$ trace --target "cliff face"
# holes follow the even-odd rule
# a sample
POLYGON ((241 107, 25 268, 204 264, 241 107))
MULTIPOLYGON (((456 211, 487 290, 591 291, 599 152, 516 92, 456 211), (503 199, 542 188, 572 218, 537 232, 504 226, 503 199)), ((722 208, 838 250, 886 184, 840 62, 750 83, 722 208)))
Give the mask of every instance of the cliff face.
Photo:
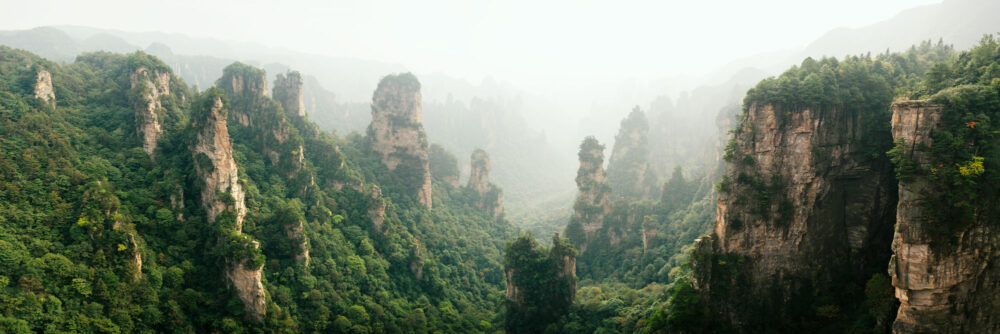
MULTIPOLYGON (((201 202, 206 211, 208 221, 215 223, 222 212, 229 211, 234 215, 234 229, 237 235, 242 234, 242 224, 246 213, 245 194, 240 182, 227 127, 226 114, 221 97, 215 95, 210 108, 202 120, 196 120, 197 140, 193 150, 196 172, 204 184, 201 194, 201 202)), ((252 319, 259 321, 263 319, 266 310, 264 288, 261 282, 262 266, 251 267, 246 259, 227 259, 231 262, 225 276, 243 302, 246 310, 252 319)), ((253 247, 259 246, 253 240, 253 247)))
POLYGON ((596 234, 603 226, 605 217, 611 212, 611 205, 609 197, 610 190, 603 166, 603 153, 604 147, 593 137, 587 137, 580 146, 580 150, 578 155, 580 163, 576 179, 578 192, 574 207, 574 212, 566 229, 566 234, 572 241, 581 254, 585 252, 589 242, 595 238, 596 234))
POLYGON ((151 70, 141 66, 129 75, 131 89, 137 93, 137 99, 133 102, 136 110, 137 131, 142 138, 144 150, 151 158, 162 132, 161 125, 157 112, 162 108, 160 98, 170 95, 169 85, 171 77, 170 73, 162 73, 156 70, 151 70))
POLYGON ((373 96, 372 107, 372 121, 368 130, 373 150, 380 154, 382 163, 392 172, 406 176, 406 186, 410 187, 419 202, 428 208, 432 208, 431 191, 431 178, 428 154, 428 143, 422 124, 420 83, 411 73, 385 76, 380 82, 373 96))
POLYGON ((615 138, 615 142, 608 165, 607 178, 612 190, 612 196, 617 199, 622 198, 632 200, 656 198, 658 179, 654 172, 649 166, 649 146, 648 137, 649 127, 645 114, 637 106, 621 123, 619 132, 615 138))
POLYGON ((229 114, 229 118, 246 127, 254 126, 261 122, 270 121, 272 117, 266 118, 260 117, 261 105, 266 99, 267 85, 264 71, 241 63, 235 63, 226 67, 223 71, 223 76, 216 82, 216 86, 222 89, 229 98, 232 104, 229 114))
POLYGON ((481 149, 476 149, 471 156, 470 178, 466 187, 475 194, 475 206, 479 208, 497 220, 503 211, 502 194, 503 194, 501 189, 489 181, 490 163, 487 153, 481 149))
POLYGON ((813 303, 812 298, 846 296, 851 293, 841 289, 846 283, 863 286, 873 273, 881 272, 889 257, 888 253, 895 213, 896 191, 891 166, 885 158, 871 159, 869 143, 889 143, 888 131, 869 126, 875 122, 862 113, 833 110, 787 110, 778 106, 753 104, 747 112, 726 152, 727 167, 717 198, 717 219, 711 237, 699 239, 695 256, 695 286, 706 298, 710 306, 725 315, 724 321, 734 328, 749 332, 780 325, 756 317, 757 312, 776 319, 795 319, 814 316, 816 312, 807 303, 813 303))
POLYGON ((538 248, 533 236, 523 236, 508 244, 504 261, 504 270, 506 281, 507 314, 506 327, 508 333, 540 333, 549 324, 567 314, 575 298, 576 286, 575 266, 577 253, 569 244, 556 233, 553 238, 553 247, 547 251, 538 248))
MULTIPOLYGON (((928 178, 917 176, 912 181, 901 182, 898 188, 897 225, 892 244, 893 255, 888 267, 897 299, 901 302, 893 327, 894 333, 983 333, 1000 332, 1000 306, 995 302, 1000 289, 1000 270, 994 265, 1000 255, 995 246, 1000 244, 1000 236, 995 225, 983 219, 977 219, 945 233, 934 232, 937 225, 956 223, 932 221, 924 210, 923 195, 932 189, 928 178), (937 246, 934 244, 950 238, 950 246, 937 246)), ((903 101, 892 104, 892 124, 893 136, 915 163, 926 167, 930 162, 929 156, 918 147, 925 145, 929 147, 942 115, 943 106, 927 101, 903 101)))
POLYGON ((51 73, 39 65, 36 71, 36 75, 34 89, 34 96, 37 98, 49 103, 54 106, 55 104, 55 96, 51 79, 51 73))
MULTIPOLYGON (((239 63, 234 63, 225 68, 222 76, 216 83, 217 87, 222 88, 231 101, 229 119, 251 130, 243 132, 240 140, 247 140, 254 143, 255 149, 264 154, 272 165, 277 167, 290 179, 303 169, 304 144, 299 136, 294 136, 293 127, 284 113, 279 102, 266 96, 266 74, 263 70, 239 63)), ((286 96, 294 95, 294 74, 291 79, 282 79, 283 83, 277 90, 286 96)))
POLYGON ((444 184, 452 188, 459 188, 459 183, 460 173, 458 168, 457 159, 453 154, 440 145, 436 144, 430 145, 429 160, 429 164, 432 176, 435 180, 444 184))
POLYGON ((274 99, 278 101, 282 106, 287 115, 298 117, 306 117, 306 112, 302 89, 303 83, 302 76, 297 72, 293 71, 285 74, 278 74, 276 78, 272 95, 274 99))

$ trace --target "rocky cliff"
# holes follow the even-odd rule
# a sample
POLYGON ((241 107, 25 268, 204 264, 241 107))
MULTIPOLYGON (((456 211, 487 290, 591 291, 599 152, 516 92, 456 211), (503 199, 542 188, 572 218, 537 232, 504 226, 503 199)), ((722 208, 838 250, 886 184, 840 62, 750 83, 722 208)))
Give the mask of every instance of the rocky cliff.
POLYGON ((566 229, 566 234, 572 241, 581 254, 585 252, 589 242, 596 238, 596 233, 602 229, 605 217, 611 212, 610 191, 603 166, 604 156, 604 147, 593 137, 587 137, 581 144, 578 156, 580 163, 576 178, 578 192, 574 207, 574 212, 566 229))
MULTIPOLYGON (((989 222, 988 218, 978 217, 965 221, 940 221, 934 218, 939 212, 927 212, 928 193, 936 191, 928 175, 917 175, 911 180, 901 181, 898 189, 897 224, 892 244, 893 255, 888 267, 897 299, 901 302, 893 327, 893 333, 1000 333, 1000 306, 996 302, 1000 287, 1000 270, 995 265, 1000 255, 995 245, 1000 245, 1000 237, 995 222, 989 222)), ((892 132, 897 144, 918 168, 931 170, 932 159, 924 148, 932 145, 932 138, 939 126, 945 108, 940 104, 921 100, 896 102, 892 106, 892 132)))
POLYGON ((833 108, 785 108, 779 105, 752 103, 726 150, 726 173, 718 187, 717 218, 712 235, 699 239, 694 256, 694 283, 714 311, 723 315, 717 320, 743 332, 798 328, 796 322, 826 315, 818 310, 846 309, 852 306, 846 301, 864 299, 844 286, 863 286, 872 275, 882 271, 889 257, 888 251, 895 214, 896 186, 888 158, 871 156, 871 151, 885 151, 872 143, 890 143, 888 130, 869 125, 884 122, 880 113, 850 112, 833 108))
POLYGON ((657 194, 658 179, 653 170, 649 165, 650 154, 648 136, 649 126, 644 112, 637 105, 628 116, 622 120, 608 164, 607 174, 608 182, 612 190, 612 197, 616 199, 623 199, 634 200, 655 198, 657 194))
POLYGON ((430 145, 429 160, 429 165, 432 177, 437 181, 446 185, 452 188, 459 188, 460 173, 458 168, 457 159, 453 154, 440 145, 436 144, 430 145))
POLYGON ((303 95, 303 81, 299 72, 295 71, 291 71, 285 74, 278 74, 275 81, 272 97, 280 103, 287 115, 301 118, 306 116, 306 112, 303 95))
MULTIPOLYGON (((266 96, 266 74, 263 70, 240 63, 235 63, 226 67, 221 78, 217 81, 216 86, 222 88, 231 103, 229 119, 251 131, 240 131, 240 139, 253 143, 255 149, 267 157, 269 162, 283 172, 287 178, 292 178, 303 169, 304 144, 301 137, 295 135, 294 127, 290 123, 279 102, 266 96)), ((285 78, 279 90, 286 96, 293 93, 294 79, 285 78)), ((288 107, 296 108, 295 104, 288 107)))
POLYGON ((52 82, 51 73, 47 71, 44 67, 37 66, 36 71, 35 83, 33 88, 35 97, 49 103, 53 106, 55 105, 55 96, 52 82))
POLYGON ((547 251, 538 247, 533 235, 522 236, 507 245, 504 263, 504 270, 506 281, 506 320, 508 333, 540 333, 550 324, 567 314, 574 300, 576 291, 576 277, 575 272, 577 251, 564 239, 560 239, 557 232, 553 237, 553 245, 547 251))
POLYGON ((420 203, 428 208, 432 208, 431 189, 431 177, 429 165, 428 142, 422 125, 420 84, 416 77, 409 73, 394 75, 388 75, 381 80, 374 94, 371 107, 372 113, 372 121, 368 130, 369 139, 373 150, 379 154, 382 162, 392 172, 403 179, 402 181, 420 203))
POLYGON ((487 153, 481 149, 476 149, 471 156, 470 176, 466 187, 473 192, 474 198, 475 206, 482 210, 495 219, 499 218, 503 211, 503 194, 501 189, 489 181, 490 163, 487 153))
MULTIPOLYGON (((217 218, 224 213, 232 213, 232 231, 238 236, 242 234, 242 224, 246 214, 245 193, 240 182, 226 121, 226 112, 222 98, 216 92, 215 96, 210 95, 202 115, 197 115, 202 119, 195 119, 193 125, 198 136, 192 149, 197 174, 204 184, 201 193, 201 203, 206 212, 208 222, 220 223, 217 218)), ((257 321, 262 320, 266 310, 265 292, 261 281, 262 265, 254 266, 246 259, 226 259, 230 264, 226 271, 226 278, 242 301, 248 316, 257 321)), ((252 247, 258 247, 257 243, 251 240, 252 247)))
POLYGON ((157 70, 152 70, 146 67, 139 67, 129 74, 130 87, 133 91, 134 104, 136 112, 136 118, 137 132, 142 139, 144 150, 151 158, 162 132, 162 128, 158 113, 162 109, 161 97, 170 95, 170 84, 171 76, 169 72, 157 70))

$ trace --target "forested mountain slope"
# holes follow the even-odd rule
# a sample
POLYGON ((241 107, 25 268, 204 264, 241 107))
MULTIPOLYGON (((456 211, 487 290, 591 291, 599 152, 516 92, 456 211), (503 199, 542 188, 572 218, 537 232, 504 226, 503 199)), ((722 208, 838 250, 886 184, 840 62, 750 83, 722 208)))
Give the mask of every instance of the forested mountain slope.
POLYGON ((59 65, 23 51, 0 46, 0 248, 0 327, 5 332, 22 333, 47 331, 118 332, 180 331, 185 332, 493 332, 502 295, 501 246, 515 234, 509 224, 477 209, 466 192, 435 184, 433 211, 420 204, 408 177, 386 167, 372 148, 373 138, 357 135, 341 139, 319 130, 301 110, 301 77, 297 72, 283 73, 271 93, 262 70, 238 63, 228 66, 214 88, 194 92, 162 62, 146 54, 91 53, 80 55, 73 64, 59 65))

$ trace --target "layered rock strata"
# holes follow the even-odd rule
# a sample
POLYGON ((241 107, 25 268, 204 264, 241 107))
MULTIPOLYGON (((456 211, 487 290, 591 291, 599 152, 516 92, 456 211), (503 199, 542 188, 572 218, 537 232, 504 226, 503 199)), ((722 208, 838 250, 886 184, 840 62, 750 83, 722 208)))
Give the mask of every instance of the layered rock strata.
MULTIPOLYGON (((242 224, 246 214, 245 193, 240 183, 237 166, 233 156, 233 151, 228 132, 224 105, 220 96, 215 96, 204 120, 196 120, 197 139, 192 151, 195 163, 195 170, 204 184, 201 194, 201 202, 206 212, 208 221, 216 223, 219 216, 227 210, 234 215, 233 228, 238 236, 242 233, 242 224)), ((262 321, 266 311, 265 291, 261 281, 262 266, 252 266, 247 259, 227 259, 229 266, 225 274, 228 283, 232 286, 239 298, 243 301, 245 310, 251 319, 257 321, 262 321)), ((256 241, 251 241, 253 247, 260 247, 256 241)))
MULTIPOLYGON (((901 183, 898 188, 897 225, 892 244, 893 255, 889 265, 889 273, 900 305, 893 327, 893 333, 1000 333, 1000 306, 997 302, 997 294, 1000 290, 1000 270, 994 265, 999 254, 995 245, 1000 245, 1000 236, 994 223, 977 219, 966 224, 934 221, 931 213, 925 211, 924 197, 932 188, 931 181, 921 175, 901 183), (943 235, 935 232, 935 224, 948 224, 962 226, 943 235)), ((929 170, 930 156, 920 148, 932 145, 932 136, 938 128, 943 111, 943 106, 924 100, 895 102, 892 107, 892 130, 894 138, 916 164, 929 170)))
POLYGON ((886 264, 895 214, 896 184, 887 158, 871 158, 865 142, 889 142, 888 131, 867 126, 873 114, 827 109, 788 109, 773 105, 754 103, 737 129, 727 154, 726 174, 719 186, 716 222, 711 236, 699 240, 696 246, 694 283, 711 307, 723 315, 719 320, 740 331, 749 332, 782 326, 759 318, 757 312, 775 319, 794 319, 816 315, 796 306, 810 298, 822 298, 848 293, 837 288, 845 284, 862 285, 886 264))
POLYGON ((485 151, 481 149, 476 149, 472 154, 470 158, 470 177, 467 184, 467 189, 471 190, 475 195, 475 206, 482 210, 495 219, 499 218, 503 211, 502 194, 502 189, 489 182, 490 162, 489 157, 485 151))
POLYGON ((411 188, 414 196, 420 204, 428 208, 432 208, 431 190, 431 177, 429 165, 428 144, 422 123, 422 113, 420 84, 416 77, 408 73, 396 75, 388 75, 381 80, 373 96, 372 105, 372 121, 368 130, 369 136, 373 150, 379 154, 382 162, 390 171, 405 177, 405 186, 411 188))

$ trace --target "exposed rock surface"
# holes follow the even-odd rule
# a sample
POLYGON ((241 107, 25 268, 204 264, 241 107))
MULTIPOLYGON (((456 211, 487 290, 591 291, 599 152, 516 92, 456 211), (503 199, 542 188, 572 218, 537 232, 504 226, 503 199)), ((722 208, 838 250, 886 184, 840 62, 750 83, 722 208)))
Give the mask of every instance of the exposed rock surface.
POLYGON ((476 149, 471 156, 470 176, 467 186, 475 195, 475 206, 482 210, 497 220, 503 211, 502 194, 502 189, 489 182, 490 162, 487 153, 481 149, 476 149))
POLYGON ((171 95, 169 86, 171 78, 170 73, 151 70, 145 67, 139 67, 133 72, 129 74, 131 89, 138 91, 138 99, 134 102, 136 110, 137 129, 143 141, 143 148, 147 155, 152 156, 162 132, 158 111, 162 108, 161 97, 171 95))
POLYGON ((580 165, 576 178, 578 192, 574 207, 574 212, 567 226, 566 233, 571 239, 581 254, 585 252, 589 242, 595 238, 597 232, 602 229, 605 217, 612 211, 611 203, 609 198, 610 188, 607 182, 603 166, 604 148, 594 137, 587 137, 580 146, 579 157, 580 165))
POLYGON ((299 72, 295 71, 291 71, 285 74, 277 74, 275 82, 272 97, 280 103, 287 115, 298 117, 306 117, 306 112, 303 95, 303 81, 299 72))
MULTIPOLYGON (((1000 270, 995 265, 999 256, 995 245, 1000 244, 1000 237, 993 222, 973 221, 943 236, 933 232, 934 224, 951 224, 955 222, 935 222, 923 212, 922 194, 930 189, 930 181, 918 175, 913 181, 900 182, 897 212, 897 226, 892 244, 893 256, 888 267, 897 299, 901 302, 893 327, 894 333, 1000 333, 1000 305, 996 302, 1000 290, 1000 270), (951 246, 935 246, 933 241, 939 241, 950 238, 951 246)), ((927 100, 895 102, 892 107, 892 126, 894 139, 901 142, 915 163, 926 166, 931 160, 918 146, 930 145, 944 108, 927 100)))
POLYGON ((395 75, 388 75, 381 80, 373 96, 372 107, 372 121, 368 130, 373 150, 381 156, 381 162, 398 175, 407 175, 406 186, 412 188, 414 195, 420 203, 428 208, 432 208, 431 189, 431 177, 429 165, 428 142, 422 125, 420 84, 416 77, 409 73, 395 75))
MULTIPOLYGON (((237 166, 233 157, 233 151, 228 132, 224 105, 220 96, 215 96, 210 109, 204 119, 196 120, 197 138, 193 151, 196 172, 204 184, 201 194, 201 202, 206 211, 208 222, 216 222, 216 218, 227 209, 235 215, 234 228, 237 234, 242 234, 242 224, 246 214, 245 193, 239 181, 237 166)), ((266 302, 264 288, 261 281, 262 267, 248 267, 247 259, 227 259, 230 264, 225 276, 243 302, 246 311, 252 320, 261 321, 266 311, 266 302)), ((257 241, 252 241, 254 247, 258 247, 257 241)))
POLYGON ((220 97, 216 97, 209 113, 201 125, 193 152, 195 156, 195 168, 205 185, 201 192, 201 201, 206 210, 208 220, 214 222, 217 216, 226 210, 231 210, 236 217, 236 230, 241 230, 243 221, 246 214, 245 200, 245 194, 239 181, 237 166, 234 159, 222 101, 220 97), (233 198, 228 200, 222 198, 222 194, 227 194, 233 198), (203 164, 205 157, 209 164, 203 164))
POLYGON ((290 240, 297 241, 297 252, 294 256, 296 261, 300 262, 307 266, 309 265, 311 258, 307 238, 304 232, 304 222, 300 220, 296 223, 291 225, 285 226, 285 231, 286 235, 290 240))
POLYGON ((367 214, 375 230, 386 234, 387 231, 383 229, 384 227, 386 204, 382 196, 381 188, 376 185, 372 185, 369 194, 369 208, 367 214))
POLYGON ((612 196, 617 199, 622 198, 630 200, 649 199, 656 197, 658 179, 653 170, 649 165, 650 154, 648 136, 649 126, 644 112, 637 105, 628 116, 622 120, 608 164, 607 177, 612 190, 612 196))
POLYGON ((737 130, 717 199, 717 217, 712 236, 699 239, 695 255, 695 285, 713 309, 722 315, 718 320, 744 332, 753 332, 781 325, 761 322, 755 313, 778 319, 795 319, 799 316, 815 316, 815 312, 795 308, 793 301, 847 293, 836 288, 848 284, 863 286, 873 273, 881 272, 889 257, 888 253, 895 213, 896 194, 892 168, 885 158, 872 159, 863 140, 888 143, 888 129, 866 126, 874 121, 863 113, 832 110, 791 110, 771 105, 753 104, 737 130))
POLYGON ((39 65, 36 71, 36 78, 34 88, 34 95, 35 97, 51 104, 55 106, 55 96, 51 77, 51 73, 39 65))
MULTIPOLYGON (((295 177, 303 168, 303 143, 301 137, 292 135, 294 131, 279 102, 266 96, 266 74, 263 70, 240 63, 235 63, 226 67, 216 85, 224 90, 230 102, 229 119, 251 130, 242 133, 240 140, 247 140, 253 143, 255 149, 267 157, 270 164, 277 167, 289 178, 295 177)), ((276 87, 276 92, 285 95, 299 95, 294 93, 294 79, 283 79, 282 87, 276 87)))

